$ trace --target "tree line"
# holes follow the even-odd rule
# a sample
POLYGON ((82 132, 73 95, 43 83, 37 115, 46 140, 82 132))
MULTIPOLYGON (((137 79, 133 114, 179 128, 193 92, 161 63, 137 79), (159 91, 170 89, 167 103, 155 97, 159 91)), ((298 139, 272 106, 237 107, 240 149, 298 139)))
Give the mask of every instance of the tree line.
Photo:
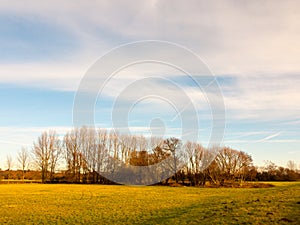
MULTIPOLYGON (((39 171, 40 178, 43 183, 50 182, 85 183, 103 184, 122 183, 138 184, 157 183, 162 184, 179 183, 194 186, 203 186, 207 184, 221 186, 235 183, 240 184, 245 181, 266 180, 299 180, 300 176, 297 166, 293 161, 289 161, 288 168, 278 167, 273 162, 267 162, 265 168, 258 168, 253 165, 252 157, 247 153, 227 147, 217 147, 205 148, 200 143, 190 142, 183 143, 179 138, 170 138, 164 139, 157 137, 147 138, 143 136, 121 134, 115 131, 83 127, 73 129, 61 137, 53 130, 42 133, 33 144, 31 152, 23 147, 17 157, 22 173, 22 180, 26 177, 30 160, 35 170, 39 171)), ((8 175, 12 165, 12 157, 7 156, 8 175)))

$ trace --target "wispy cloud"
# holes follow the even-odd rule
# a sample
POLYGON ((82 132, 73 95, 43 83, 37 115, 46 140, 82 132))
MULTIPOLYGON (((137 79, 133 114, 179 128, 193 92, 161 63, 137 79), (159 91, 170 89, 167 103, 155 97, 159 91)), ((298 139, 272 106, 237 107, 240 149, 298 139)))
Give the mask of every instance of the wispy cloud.
MULTIPOLYGON (((136 1, 130 4, 126 1, 122 2, 98 1, 79 1, 75 3, 69 2, 62 4, 57 1, 40 1, 32 0, 23 5, 16 1, 1 1, 0 13, 38 18, 51 24, 61 27, 74 35, 80 42, 80 52, 75 53, 83 58, 72 59, 75 66, 86 57, 98 57, 111 48, 129 41, 145 39, 160 39, 173 41, 186 45, 205 59, 216 74, 236 74, 240 76, 251 76, 258 73, 276 73, 299 72, 300 68, 297 58, 300 58, 298 41, 300 37, 300 32, 298 28, 300 23, 299 3, 288 1, 277 3, 269 1, 262 6, 258 0, 242 5, 232 1, 225 5, 215 1, 200 3, 196 1, 190 1, 188 5, 184 5, 179 1, 152 1, 144 2, 136 1)), ((70 52, 71 56, 75 52, 70 52)))
POLYGON ((279 132, 269 135, 266 137, 257 141, 258 142, 264 142, 269 141, 269 140, 277 137, 281 135, 282 133, 283 132, 279 132))
POLYGON ((298 119, 291 121, 287 122, 283 122, 280 124, 287 125, 300 125, 300 119, 298 119))
MULTIPOLYGON (((204 58, 212 70, 219 75, 225 76, 229 74, 231 79, 236 81, 228 86, 222 85, 225 90, 232 90, 224 93, 226 107, 232 119, 265 119, 294 118, 299 112, 299 102, 300 96, 298 89, 300 66, 298 62, 300 56, 298 52, 300 35, 299 26, 300 22, 299 2, 286 2, 278 3, 268 2, 263 5, 256 1, 243 5, 230 2, 226 5, 220 4, 216 1, 201 3, 193 1, 184 6, 178 1, 154 1, 144 2, 136 1, 135 4, 117 3, 106 1, 80 1, 75 4, 70 2, 58 5, 53 1, 44 1, 43 4, 35 0, 31 0, 22 5, 15 1, 2 1, 0 8, 0 14, 10 15, 31 20, 36 17, 51 27, 59 28, 49 36, 59 36, 65 32, 80 43, 76 48, 76 52, 61 50, 61 54, 68 56, 63 61, 49 57, 48 61, 39 62, 39 56, 32 62, 20 62, 0 63, 0 82, 62 90, 76 91, 79 83, 89 67, 98 57, 117 45, 132 41, 144 39, 160 39, 173 41, 185 45, 204 58), (168 7, 172 3, 172 9, 168 7), (252 14, 256 15, 254 20, 252 14)), ((127 70, 107 87, 107 93, 113 93, 134 80, 143 78, 143 73, 156 72, 150 67, 134 67, 127 70)), ((165 77, 175 75, 179 72, 160 69, 161 75, 165 77)), ((33 38, 31 45, 35 46, 40 41, 33 38)), ((140 54, 140 52, 132 52, 131 54, 140 54)))

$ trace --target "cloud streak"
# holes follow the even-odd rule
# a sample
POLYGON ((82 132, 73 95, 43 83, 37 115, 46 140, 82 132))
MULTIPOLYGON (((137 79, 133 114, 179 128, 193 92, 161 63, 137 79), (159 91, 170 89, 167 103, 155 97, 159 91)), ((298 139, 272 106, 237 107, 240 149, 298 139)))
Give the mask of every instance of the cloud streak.
POLYGON ((269 141, 269 140, 279 136, 283 133, 281 132, 277 132, 277 133, 269 135, 266 137, 262 139, 257 141, 258 142, 264 142, 269 141))

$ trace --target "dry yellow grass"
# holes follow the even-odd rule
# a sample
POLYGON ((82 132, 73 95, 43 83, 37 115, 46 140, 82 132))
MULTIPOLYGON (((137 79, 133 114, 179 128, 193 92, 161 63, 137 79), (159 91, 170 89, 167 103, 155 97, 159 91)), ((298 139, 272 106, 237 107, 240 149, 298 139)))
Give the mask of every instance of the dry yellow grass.
POLYGON ((300 183, 276 183, 274 188, 267 188, 263 189, 251 188, 236 189, 232 188, 204 188, 182 187, 164 187, 112 186, 90 185, 53 185, 31 184, 18 184, 0 185, 0 224, 286 224, 300 224, 300 183))

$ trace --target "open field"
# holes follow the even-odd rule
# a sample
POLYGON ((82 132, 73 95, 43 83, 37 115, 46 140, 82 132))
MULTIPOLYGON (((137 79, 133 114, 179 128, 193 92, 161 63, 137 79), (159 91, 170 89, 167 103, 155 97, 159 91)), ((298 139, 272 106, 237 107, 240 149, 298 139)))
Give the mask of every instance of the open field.
POLYGON ((166 187, 154 186, 148 187, 126 186, 82 185, 16 184, 0 185, 0 224, 83 224, 203 224, 300 224, 300 182, 292 183, 275 183, 276 187, 263 189, 251 188, 203 188, 181 187, 166 187))

